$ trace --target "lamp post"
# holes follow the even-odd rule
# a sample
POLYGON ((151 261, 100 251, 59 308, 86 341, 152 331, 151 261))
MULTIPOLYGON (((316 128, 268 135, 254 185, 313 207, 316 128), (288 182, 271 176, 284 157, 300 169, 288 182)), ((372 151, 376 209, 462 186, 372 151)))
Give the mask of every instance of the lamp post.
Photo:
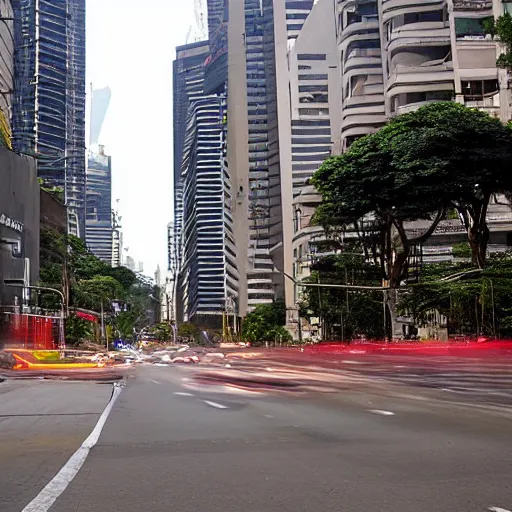
POLYGON ((59 290, 54 288, 39 286, 33 286, 27 285, 23 282, 22 284, 19 280, 4 280, 4 285, 8 287, 25 289, 32 290, 46 291, 58 294, 61 300, 61 313, 59 331, 59 349, 62 357, 66 348, 65 341, 64 323, 65 317, 65 301, 64 294, 59 290))

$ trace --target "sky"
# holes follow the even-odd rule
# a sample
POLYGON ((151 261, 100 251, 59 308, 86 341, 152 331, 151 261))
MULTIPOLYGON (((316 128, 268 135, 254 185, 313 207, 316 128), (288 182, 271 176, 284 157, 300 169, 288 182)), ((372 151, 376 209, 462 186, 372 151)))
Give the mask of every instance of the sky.
POLYGON ((112 156, 113 182, 113 206, 119 198, 119 211, 122 219, 124 246, 135 260, 144 262, 144 274, 152 276, 158 264, 165 272, 167 259, 167 224, 171 221, 172 201, 172 67, 176 46, 185 43, 188 30, 194 19, 194 0, 87 0, 87 83, 99 88, 109 86, 112 91, 112 98, 99 140, 106 148, 106 153, 112 156))

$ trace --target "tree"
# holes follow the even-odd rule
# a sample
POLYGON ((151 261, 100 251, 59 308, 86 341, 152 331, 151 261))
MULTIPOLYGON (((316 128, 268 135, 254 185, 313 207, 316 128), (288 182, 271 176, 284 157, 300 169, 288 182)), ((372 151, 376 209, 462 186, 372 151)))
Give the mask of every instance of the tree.
POLYGON ((464 222, 475 264, 484 267, 489 234, 486 219, 488 205, 492 195, 512 190, 512 131, 499 121, 482 112, 451 102, 442 102, 425 106, 414 112, 398 116, 377 132, 356 141, 345 154, 327 159, 311 180, 322 196, 322 203, 315 213, 314 222, 324 226, 328 232, 351 231, 361 240, 367 258, 371 258, 381 269, 383 279, 389 282, 390 290, 387 299, 394 329, 398 329, 395 319, 397 294, 393 291, 407 278, 411 251, 429 238, 445 215, 448 208, 455 208, 464 222), (420 234, 412 236, 407 232, 407 222, 424 219, 429 223, 420 234))
POLYGON ((491 336, 495 335, 509 337, 512 333, 512 253, 503 253, 491 257, 483 272, 466 272, 475 268, 467 263, 453 265, 449 263, 424 266, 421 281, 400 297, 399 312, 412 316, 418 325, 431 325, 439 314, 447 319, 448 333, 452 335, 460 334, 467 335, 482 334, 491 336), (462 277, 457 280, 442 279, 459 273, 462 277))
POLYGON ((414 112, 397 117, 381 130, 383 134, 388 134, 393 166, 401 172, 405 171, 414 176, 421 175, 428 180, 417 192, 424 194, 435 194, 445 206, 453 206, 458 212, 465 226, 475 265, 481 268, 485 267, 489 231, 486 218, 490 200, 493 196, 503 193, 509 193, 512 189, 512 129, 484 112, 452 102, 443 102, 425 106, 414 112))
POLYGON ((292 336, 284 327, 286 320, 286 308, 283 301, 274 301, 273 303, 258 305, 253 312, 249 313, 245 319, 243 325, 242 334, 243 338, 254 344, 261 343, 267 341, 282 341, 286 342, 292 340, 292 336))
POLYGON ((171 327, 166 323, 160 323, 156 325, 151 329, 151 333, 155 336, 158 341, 168 341, 170 340, 172 335, 171 332, 171 327))
MULTIPOLYGON (((115 328, 125 338, 132 336, 134 326, 147 326, 147 311, 154 305, 151 296, 155 291, 151 282, 144 278, 139 278, 130 270, 124 267, 114 268, 99 259, 88 250, 84 241, 79 238, 52 230, 46 230, 41 232, 41 263, 40 276, 42 285, 64 290, 66 307, 90 309, 99 312, 103 304, 105 311, 110 311, 110 302, 115 299, 123 300, 129 309, 111 320, 115 328)), ((57 311, 60 307, 59 299, 55 294, 41 294, 40 306, 57 311)), ((71 328, 79 327, 79 321, 70 320, 71 328)), ((72 339, 78 338, 70 330, 72 339)))
POLYGON ((503 46, 503 52, 499 56, 496 63, 497 67, 512 70, 512 15, 507 12, 495 20, 493 19, 488 19, 484 21, 484 27, 487 33, 495 37, 503 46))
MULTIPOLYGON (((324 336, 328 339, 351 339, 359 335, 363 335, 370 339, 381 339, 385 337, 383 317, 383 302, 382 292, 369 290, 349 290, 334 288, 305 287, 300 306, 301 317, 317 317, 321 319, 324 336)), ((331 284, 348 284, 355 285, 378 286, 382 283, 379 268, 365 261, 363 255, 356 252, 356 247, 351 247, 351 252, 331 255, 321 258, 311 266, 311 276, 303 281, 314 283, 331 284)))
POLYGON ((195 325, 189 322, 184 322, 179 325, 178 330, 178 334, 180 337, 191 338, 196 338, 199 333, 199 328, 195 325))
POLYGON ((74 304, 78 307, 99 311, 103 308, 110 309, 110 302, 117 299, 122 299, 124 295, 124 291, 121 284, 114 278, 107 276, 96 275, 90 279, 80 281, 73 292, 74 304))
POLYGON ((93 333, 91 324, 75 315, 70 315, 66 320, 65 329, 66 339, 67 343, 74 344, 79 343, 85 339, 91 338, 93 333))

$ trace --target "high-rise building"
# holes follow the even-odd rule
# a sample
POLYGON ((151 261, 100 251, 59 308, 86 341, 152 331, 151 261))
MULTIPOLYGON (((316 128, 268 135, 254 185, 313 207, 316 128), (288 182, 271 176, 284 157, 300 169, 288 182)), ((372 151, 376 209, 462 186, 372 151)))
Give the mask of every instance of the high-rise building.
POLYGON ((112 262, 113 241, 112 232, 112 174, 111 157, 105 154, 104 146, 98 144, 103 124, 110 103, 111 92, 108 87, 95 90, 91 87, 89 150, 88 154, 86 174, 86 243, 90 250, 98 257, 108 263, 112 262))
POLYGON ((174 253, 172 257, 175 261, 175 266, 179 269, 181 254, 181 234, 183 214, 183 192, 180 180, 183 155, 183 150, 187 125, 187 118, 189 103, 194 97, 203 95, 204 63, 209 54, 209 48, 207 40, 176 47, 176 58, 173 64, 173 151, 174 163, 173 167, 174 213, 174 253))
POLYGON ((15 98, 13 106, 13 145, 16 151, 35 156, 38 160, 38 175, 49 184, 63 188, 69 217, 68 228, 70 233, 84 237, 85 233, 85 15, 85 0, 62 0, 58 2, 46 2, 38 0, 18 0, 15 5, 15 98))
POLYGON ((111 96, 111 90, 108 86, 101 89, 93 89, 91 84, 91 105, 90 120, 89 143, 89 147, 99 144, 100 140, 100 135, 103 127, 103 123, 110 104, 111 96))
POLYGON ((220 96, 205 96, 192 100, 189 110, 189 120, 185 142, 181 179, 183 198, 182 260, 180 266, 179 289, 179 298, 182 302, 184 320, 214 327, 222 325, 221 317, 224 312, 227 288, 232 288, 230 281, 234 280, 236 286, 235 256, 230 236, 232 221, 231 213, 226 206, 230 198, 231 184, 223 164, 223 135, 222 113, 224 106, 224 99, 220 96))
POLYGON ((0 60, 0 91, 3 91, 0 95, 0 144, 12 150, 12 108, 14 85, 14 25, 13 20, 14 12, 10 0, 2 0, 0 3, 0 55, 3 57, 0 60))
POLYGON ((113 248, 112 239, 112 205, 111 196, 112 176, 111 157, 105 154, 104 147, 100 145, 97 153, 89 152, 87 164, 87 184, 86 191, 87 195, 86 236, 86 242, 88 247, 92 253, 102 260, 110 264, 112 260, 112 252, 113 248))
POLYGON ((206 42, 177 47, 177 58, 174 64, 175 116, 174 120, 175 144, 175 220, 167 236, 174 236, 174 241, 169 240, 169 270, 177 268, 175 309, 177 319, 191 321, 203 325, 221 327, 228 294, 232 299, 237 293, 237 276, 233 235, 233 219, 231 210, 232 188, 225 162, 226 144, 226 105, 224 88, 225 78, 217 64, 222 65, 223 10, 219 6, 219 23, 215 31, 217 44, 213 56, 206 42), (210 80, 205 81, 205 69, 210 72, 210 80))
MULTIPOLYGON (((338 57, 333 58, 331 35, 315 50, 315 40, 326 37, 327 10, 324 14, 324 31, 307 32, 321 11, 323 0, 318 0, 297 39, 297 45, 289 53, 292 127, 292 167, 294 204, 293 273, 298 280, 308 277, 311 260, 321 255, 321 243, 325 241, 325 234, 320 227, 310 225, 311 216, 322 199, 312 187, 298 184, 300 167, 308 163, 307 158, 300 163, 299 156, 304 152, 312 161, 312 173, 318 167, 323 135, 329 137, 335 152, 344 151, 358 138, 376 131, 393 116, 413 111, 431 102, 454 101, 483 110, 505 122, 511 119, 512 105, 507 71, 496 68, 496 58, 499 52, 496 41, 486 34, 483 23, 486 18, 500 16, 506 10, 512 12, 511 4, 488 0, 414 1, 397 3, 381 0, 337 0, 335 24, 338 57), (308 130, 309 141, 300 136, 306 147, 300 150, 297 114, 302 118, 308 107, 328 110, 323 115, 330 122, 323 127, 321 116, 308 130), (295 60, 302 76, 294 76, 295 60), (310 53, 308 62, 299 53, 310 53), (337 67, 336 74, 330 72, 337 67)), ((443 220, 422 250, 422 259, 431 262, 454 260, 452 244, 466 240, 465 228, 458 220, 443 220)), ((487 218, 491 232, 489 251, 505 250, 507 242, 504 225, 510 218, 510 207, 491 201, 487 218)), ((409 229, 424 229, 419 220, 410 224, 409 229)), ((306 114, 321 114, 318 109, 306 114)))

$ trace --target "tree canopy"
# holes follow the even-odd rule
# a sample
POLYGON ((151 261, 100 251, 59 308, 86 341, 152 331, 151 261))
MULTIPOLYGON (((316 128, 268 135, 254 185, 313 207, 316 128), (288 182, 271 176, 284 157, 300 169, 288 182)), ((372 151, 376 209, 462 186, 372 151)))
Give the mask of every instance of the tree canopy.
MULTIPOLYGON (((301 317, 310 319, 315 316, 320 319, 324 336, 328 339, 341 339, 346 340, 362 335, 369 339, 381 339, 385 338, 383 314, 382 292, 377 291, 347 290, 336 288, 319 288, 305 287, 302 296, 300 307, 301 317)), ((373 286, 380 286, 380 271, 376 266, 364 261, 364 257, 354 252, 329 255, 321 258, 312 265, 310 277, 303 281, 307 282, 329 284, 343 284, 373 286)))
MULTIPOLYGON (((155 286, 146 278, 137 275, 125 267, 114 268, 99 259, 88 250, 83 240, 74 236, 62 234, 52 230, 44 230, 41 234, 41 264, 40 275, 41 285, 63 290, 66 302, 66 309, 85 309, 100 312, 103 305, 104 312, 110 313, 111 301, 119 300, 128 305, 128 310, 108 319, 117 334, 125 339, 132 336, 134 327, 141 327, 148 324, 148 311, 154 307, 154 303, 159 294, 155 286)), ((67 324, 67 337, 70 342, 77 341, 81 336, 92 335, 92 331, 84 321, 70 314, 67 324)), ((40 303, 46 309, 59 309, 59 299, 55 294, 43 293, 40 303)))
POLYGON ((258 344, 264 342, 273 342, 277 341, 284 342, 292 341, 292 336, 284 327, 286 320, 286 309, 283 301, 274 301, 274 303, 258 305, 253 312, 249 313, 243 322, 242 337, 254 344, 258 344))
POLYGON ((502 43, 504 51, 500 54, 497 60, 497 66, 501 68, 512 69, 512 15, 507 12, 495 20, 493 19, 484 20, 486 32, 492 35, 502 43))
POLYGON ((346 231, 349 225, 364 239, 367 231, 372 235, 365 239, 376 245, 385 279, 389 279, 392 286, 397 286, 404 276, 411 247, 426 240, 444 217, 447 208, 454 207, 466 226, 475 264, 484 267, 489 233, 485 216, 492 195, 512 190, 512 130, 499 121, 480 111, 452 102, 440 102, 427 105, 414 112, 397 116, 377 132, 357 140, 345 154, 328 159, 313 176, 312 182, 322 195, 322 202, 315 215, 314 220, 329 230, 336 229, 346 231), (420 234, 410 238, 405 227, 406 222, 420 219, 430 219, 430 225, 420 234))

